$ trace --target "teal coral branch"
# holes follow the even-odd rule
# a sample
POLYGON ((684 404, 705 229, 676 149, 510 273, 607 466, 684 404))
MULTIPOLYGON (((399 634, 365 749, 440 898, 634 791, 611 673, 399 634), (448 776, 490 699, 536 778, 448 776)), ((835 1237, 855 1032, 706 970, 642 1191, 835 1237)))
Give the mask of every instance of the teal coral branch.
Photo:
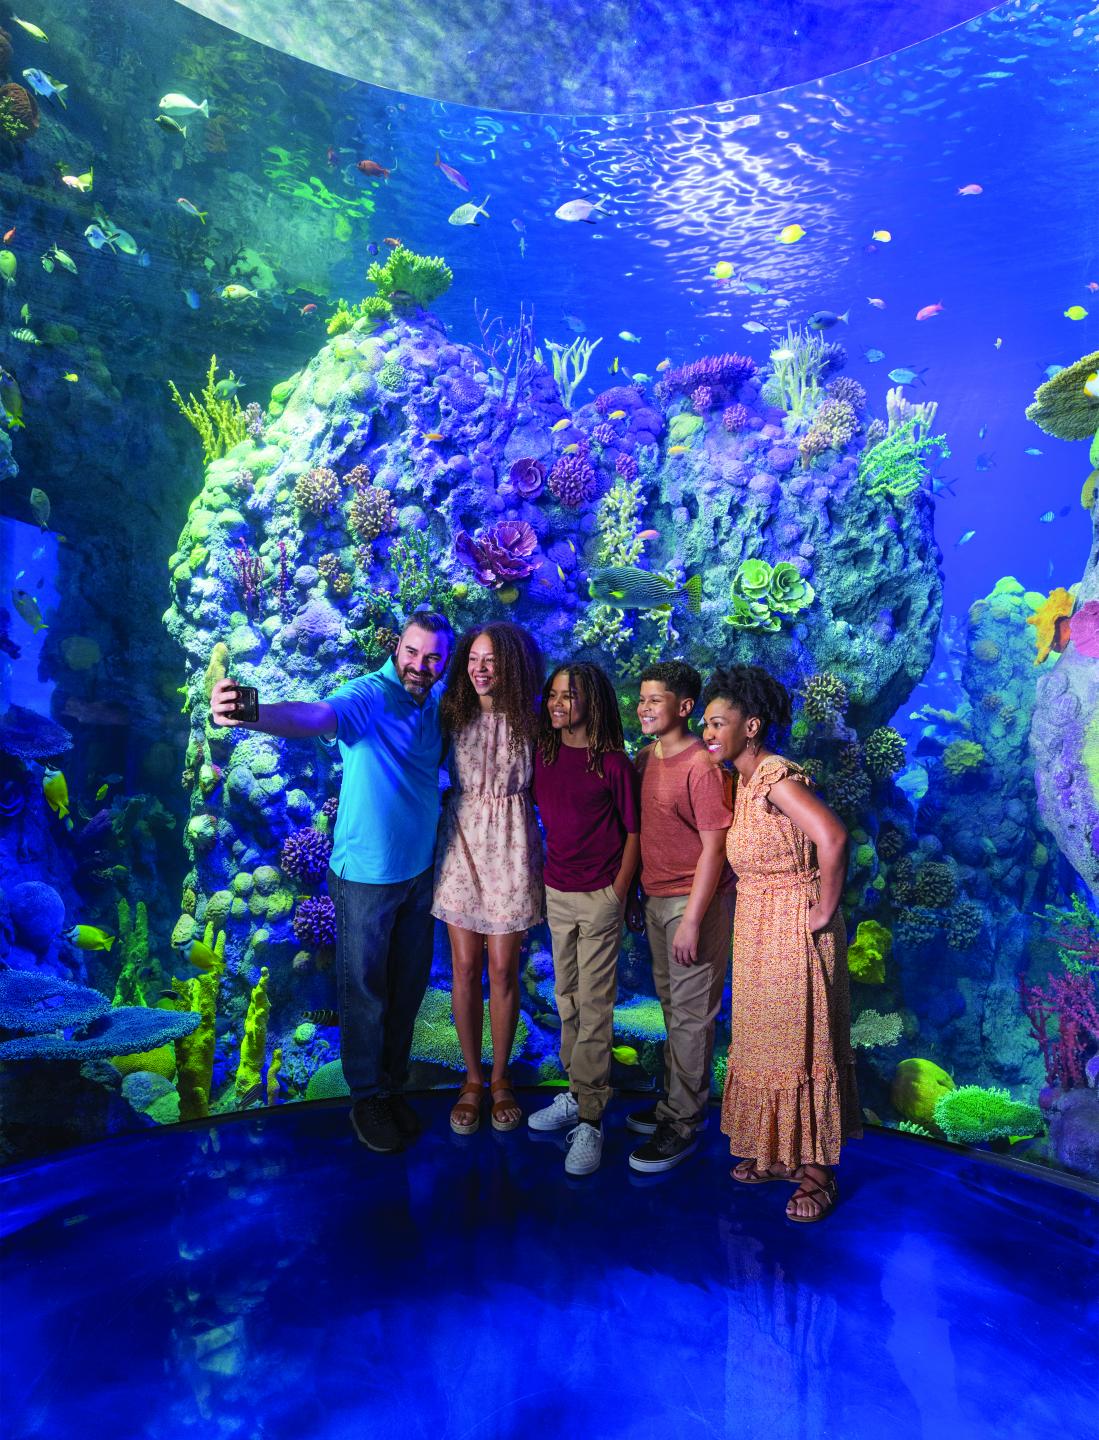
POLYGON ((588 365, 595 348, 601 343, 602 336, 591 342, 579 337, 566 347, 547 339, 545 343, 552 356, 553 374, 564 404, 570 407, 576 389, 587 373, 588 365))

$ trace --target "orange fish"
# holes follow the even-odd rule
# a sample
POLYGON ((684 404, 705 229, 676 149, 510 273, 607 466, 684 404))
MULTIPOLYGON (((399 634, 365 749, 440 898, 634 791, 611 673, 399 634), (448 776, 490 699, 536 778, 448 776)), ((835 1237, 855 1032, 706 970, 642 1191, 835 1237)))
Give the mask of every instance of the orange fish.
POLYGON ((393 237, 383 237, 383 243, 392 248, 400 248, 402 244, 400 240, 393 237))
POLYGON ((8 245, 16 235, 16 227, 11 227, 3 237, 3 244, 8 245))
POLYGON ((373 160, 368 159, 364 159, 357 162, 356 168, 362 173, 367 176, 389 178, 391 171, 373 160))
POLYGON ((299 314, 303 316, 314 313, 317 309, 317 305, 314 303, 309 303, 300 308, 299 314))
POLYGON ((437 431, 424 432, 424 440, 430 442, 439 442, 445 439, 444 433, 437 431))
POLYGON ((944 309, 942 302, 937 303, 923 307, 918 311, 915 317, 917 321, 925 320, 933 317, 941 313, 944 309))
POLYGON ((659 538, 659 531, 655 529, 650 528, 637 533, 635 538, 644 541, 659 538))
POLYGON ((978 195, 983 193, 983 187, 978 184, 968 184, 957 189, 957 194, 968 196, 978 195))
POLYGON ((1071 638, 1070 626, 1071 622, 1069 617, 1058 617, 1054 625, 1054 637, 1050 648, 1059 653, 1063 652, 1071 638))

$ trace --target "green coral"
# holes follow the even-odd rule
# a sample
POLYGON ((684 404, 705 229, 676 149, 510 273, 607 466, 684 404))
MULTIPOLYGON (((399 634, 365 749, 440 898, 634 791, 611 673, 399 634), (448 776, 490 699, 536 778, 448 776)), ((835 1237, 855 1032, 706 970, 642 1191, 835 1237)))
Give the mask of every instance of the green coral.
POLYGON ((408 380, 408 375, 404 366, 394 359, 389 359, 382 366, 378 373, 377 379, 380 386, 385 389, 395 393, 406 387, 408 380))
POLYGON ((392 314, 392 304, 384 295, 368 296, 352 305, 341 297, 337 303, 337 309, 329 318, 326 325, 327 334, 332 338, 349 330, 361 319, 368 319, 374 324, 387 320, 392 314))
POLYGON ((946 770, 952 777, 957 778, 974 771, 984 764, 985 758, 985 751, 979 743, 966 740, 955 740, 948 745, 943 753, 943 760, 946 770))
POLYGON ((573 632, 573 639, 578 646, 599 651, 610 657, 618 655, 629 643, 633 635, 632 627, 627 623, 624 612, 614 607, 600 604, 588 606, 582 617, 576 622, 573 632))
POLYGON ((998 1139, 1036 1135, 1043 1126, 1039 1107, 1012 1100, 1008 1090, 968 1085, 950 1091, 939 1098, 934 1108, 934 1122, 948 1139, 955 1143, 974 1145, 998 1139))
POLYGON ((904 738, 891 726, 883 726, 875 729, 867 737, 864 748, 867 767, 875 778, 883 779, 903 769, 906 762, 906 744, 904 738))
POLYGON ((883 984, 885 977, 885 964, 891 953, 893 940, 890 930, 876 921, 868 919, 859 923, 854 941, 848 946, 847 957, 849 972, 852 978, 864 984, 883 984))
POLYGON ((241 1043, 240 1060, 235 1079, 236 1096, 238 1103, 245 1103, 250 1095, 260 1087, 266 1051, 267 1024, 270 1011, 270 1002, 267 991, 269 974, 268 967, 261 967, 259 982, 252 989, 241 1043))
POLYGON ((846 685, 840 677, 829 673, 821 673, 806 678, 797 692, 802 701, 805 715, 815 724, 829 724, 845 715, 848 704, 848 695, 846 685))
MULTIPOLYGON (((410 1058, 419 1061, 440 1065, 448 1069, 462 1072, 466 1067, 453 1021, 450 992, 432 987, 427 990, 415 1023, 410 1058)), ((520 1010, 516 1033, 508 1063, 513 1063, 525 1048, 530 1036, 530 1026, 526 1016, 520 1010)), ((485 1061, 491 1056, 492 1044, 489 1008, 485 1006, 482 1033, 482 1057, 485 1061)))
POLYGON ((895 1129, 900 1132, 918 1136, 925 1138, 932 1138, 932 1132, 922 1125, 912 1121, 906 1120, 902 1120, 896 1124, 895 1129))
POLYGON ((307 1083, 305 1097, 307 1101, 336 1099, 348 1096, 349 1090, 340 1060, 325 1062, 314 1070, 307 1083))
POLYGON ((859 464, 858 477, 870 496, 888 495, 894 501, 905 500, 918 490, 929 472, 924 458, 928 451, 936 450, 940 458, 949 458, 950 452, 943 437, 923 433, 920 418, 912 416, 862 454, 859 464))
POLYGON ((456 598, 454 587, 445 580, 431 551, 428 537, 425 531, 412 531, 393 542, 389 552, 389 564, 397 578, 397 594, 400 607, 406 616, 417 608, 426 607, 449 614, 456 598))
POLYGON ((784 617, 793 616, 812 603, 815 593, 813 587, 790 562, 780 561, 773 566, 765 560, 752 558, 741 562, 734 576, 731 589, 731 610, 724 622, 736 628, 774 632, 781 629, 784 617))
POLYGON ((628 482, 619 477, 598 505, 596 523, 599 540, 598 560, 602 566, 633 566, 644 551, 644 542, 637 538, 643 502, 640 478, 628 482))
POLYGON ((591 342, 579 336, 576 340, 565 346, 547 339, 544 344, 551 353, 554 378, 566 408, 571 405, 574 392, 586 374, 592 353, 601 341, 602 336, 591 342))
POLYGON ((663 1010, 659 1000, 655 998, 643 997, 623 1006, 616 1006, 613 1013, 614 1034, 633 1039, 651 1042, 661 1042, 667 1037, 663 1010))
POLYGON ((367 272, 367 279, 376 286, 380 296, 390 303, 406 294, 424 309, 446 292, 453 280, 453 272, 441 257, 420 256, 402 245, 392 249, 385 263, 373 262, 367 272))
POLYGON ((117 1006, 146 1006, 147 1000, 138 975, 148 961, 148 929, 147 908, 144 901, 138 901, 132 917, 129 902, 122 896, 117 905, 118 927, 117 953, 121 956, 121 967, 116 982, 112 1005, 117 1006))
MULTIPOLYGON (((179 409, 197 431, 201 439, 206 463, 224 456, 228 451, 248 436, 248 424, 246 416, 235 394, 222 399, 216 392, 217 355, 212 355, 207 375, 207 380, 199 398, 190 393, 185 402, 174 382, 168 381, 169 389, 179 409)), ((236 376, 230 370, 228 379, 235 382, 236 376)))
POLYGON ((197 1011, 201 1018, 195 1030, 175 1042, 178 1088, 180 1100, 180 1120, 204 1118, 209 1112, 216 1038, 216 1004, 223 964, 219 965, 187 981, 173 980, 172 987, 181 998, 177 1008, 197 1011))
POLYGON ((890 1047, 898 1043, 903 1033, 903 1024, 900 1016, 895 1013, 880 1014, 876 1009, 866 1009, 856 1018, 851 1027, 851 1045, 857 1048, 883 1048, 890 1047))
POLYGON ((803 420, 819 402, 822 394, 821 383, 824 366, 825 341, 818 334, 789 325, 784 343, 770 354, 772 373, 764 385, 763 396, 767 402, 782 407, 795 420, 803 420))
POLYGON ((1085 391, 1084 386, 1090 375, 1099 370, 1099 350, 1080 358, 1037 388, 1034 400, 1026 409, 1025 416, 1050 436, 1072 441, 1099 437, 1099 403, 1085 391))

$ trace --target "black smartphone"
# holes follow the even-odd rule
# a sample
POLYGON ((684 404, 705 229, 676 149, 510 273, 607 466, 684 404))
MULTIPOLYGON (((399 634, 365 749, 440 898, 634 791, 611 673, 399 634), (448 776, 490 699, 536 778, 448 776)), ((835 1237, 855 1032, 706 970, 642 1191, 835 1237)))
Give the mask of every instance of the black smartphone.
POLYGON ((232 712, 233 718, 240 722, 247 723, 254 723, 258 721, 259 715, 258 689, 250 686, 237 685, 235 704, 232 712))

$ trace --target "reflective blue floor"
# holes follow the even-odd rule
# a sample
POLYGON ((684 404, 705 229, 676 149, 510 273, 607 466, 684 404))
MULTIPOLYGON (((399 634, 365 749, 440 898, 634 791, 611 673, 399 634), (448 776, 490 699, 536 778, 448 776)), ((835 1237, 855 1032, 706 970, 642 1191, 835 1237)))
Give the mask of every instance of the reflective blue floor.
POLYGON ((611 1112, 603 1170, 582 1181, 567 1181, 555 1136, 450 1136, 445 1116, 452 1097, 436 1094, 415 1100, 431 1128, 403 1157, 374 1157, 353 1139, 345 1108, 298 1106, 209 1128, 152 1132, 3 1173, 3 1435, 90 1440, 190 1435, 299 1440, 476 1440, 520 1436, 607 1440, 693 1440, 712 1437, 1016 1440, 1095 1433, 1099 1382, 1098 1198, 894 1134, 874 1134, 850 1147, 840 1172, 841 1206, 825 1225, 796 1226, 782 1219, 788 1186, 735 1186, 714 1115, 697 1156, 662 1178, 630 1173, 624 1101, 611 1112))

